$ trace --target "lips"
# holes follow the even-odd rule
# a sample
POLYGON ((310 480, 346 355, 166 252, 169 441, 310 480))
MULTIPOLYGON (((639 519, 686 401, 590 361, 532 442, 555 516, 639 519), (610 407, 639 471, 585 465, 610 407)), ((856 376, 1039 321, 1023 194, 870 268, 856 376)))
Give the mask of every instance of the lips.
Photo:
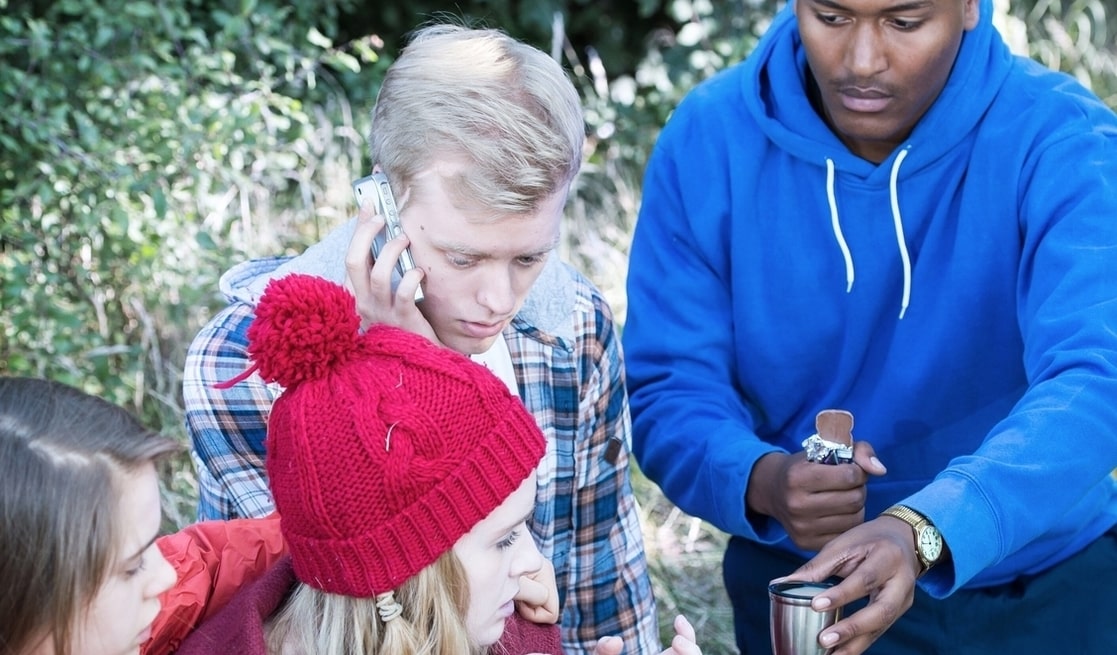
POLYGON ((881 90, 873 88, 843 87, 837 91, 843 107, 849 111, 865 113, 874 113, 883 111, 892 100, 892 96, 881 90))
POLYGON ((483 323, 466 321, 462 323, 464 331, 472 338, 483 339, 489 338, 500 334, 504 329, 506 322, 503 321, 495 323, 483 323))

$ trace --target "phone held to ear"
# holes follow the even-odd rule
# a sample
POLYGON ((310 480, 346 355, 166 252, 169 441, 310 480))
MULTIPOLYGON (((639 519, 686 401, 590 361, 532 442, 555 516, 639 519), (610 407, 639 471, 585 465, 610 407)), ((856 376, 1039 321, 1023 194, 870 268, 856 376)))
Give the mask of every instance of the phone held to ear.
MULTIPOLYGON (((385 218, 385 227, 375 237, 371 250, 374 261, 379 258, 380 252, 388 240, 402 233, 398 209, 386 175, 375 171, 370 175, 354 180, 352 186, 358 206, 363 207, 370 199, 377 203, 374 207, 377 213, 385 218)), ((416 267, 409 248, 404 248, 393 271, 392 288, 394 293, 404 273, 416 267)), ((416 287, 414 299, 416 303, 423 301, 424 295, 421 285, 416 287)))

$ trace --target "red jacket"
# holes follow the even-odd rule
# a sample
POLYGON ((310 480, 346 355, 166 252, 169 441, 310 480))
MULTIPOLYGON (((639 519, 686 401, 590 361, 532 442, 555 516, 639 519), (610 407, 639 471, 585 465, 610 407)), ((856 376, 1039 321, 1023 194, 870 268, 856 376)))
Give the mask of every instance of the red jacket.
POLYGON ((223 608, 240 588, 253 581, 275 565, 287 551, 279 529, 279 515, 274 513, 265 518, 202 522, 188 526, 176 533, 159 538, 157 544, 164 556, 179 574, 176 584, 161 596, 162 607, 152 626, 152 636, 141 649, 141 655, 167 655, 176 651, 183 639, 196 627, 223 608))

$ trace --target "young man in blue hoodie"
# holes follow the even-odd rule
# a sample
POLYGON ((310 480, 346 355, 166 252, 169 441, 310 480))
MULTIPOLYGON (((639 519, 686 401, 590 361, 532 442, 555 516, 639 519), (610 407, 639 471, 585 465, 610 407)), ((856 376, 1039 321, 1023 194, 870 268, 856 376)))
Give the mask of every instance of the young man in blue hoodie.
POLYGON ((1110 472, 1117 463, 1117 115, 1073 79, 1011 54, 991 23, 991 0, 792 0, 747 60, 699 86, 678 106, 659 139, 647 171, 630 264, 625 348, 634 421, 634 451, 642 468, 681 508, 732 534, 723 568, 740 646, 747 655, 769 652, 767 583, 775 577, 843 581, 813 600, 814 607, 845 606, 845 618, 818 637, 834 654, 875 653, 1112 652, 1117 648, 1112 622, 1117 600, 1117 486, 1110 472), (801 443, 815 431, 816 413, 831 407, 854 415, 854 462, 833 466, 807 461, 801 443))

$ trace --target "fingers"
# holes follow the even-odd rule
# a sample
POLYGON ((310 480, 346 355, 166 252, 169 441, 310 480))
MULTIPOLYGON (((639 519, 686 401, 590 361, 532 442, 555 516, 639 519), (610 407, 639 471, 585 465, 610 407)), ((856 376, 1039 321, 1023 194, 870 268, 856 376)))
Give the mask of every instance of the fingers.
POLYGON ((829 465, 802 459, 796 459, 787 469, 787 486, 806 492, 820 492, 840 490, 850 490, 864 487, 867 477, 865 472, 858 466, 852 466, 848 464, 829 465))
POLYGON ((598 640, 593 651, 593 655, 620 655, 623 649, 623 640, 615 636, 608 636, 598 640))
POLYGON ((854 527, 864 522, 864 488, 846 491, 841 491, 794 496, 787 499, 789 506, 782 520, 782 524, 795 544, 801 548, 816 551, 825 546, 828 542, 854 527))
POLYGON ((665 655, 701 655, 701 648, 695 643, 677 634, 673 639, 669 650, 665 652, 665 655))
POLYGON ((908 585, 898 580, 879 587, 876 593, 871 595, 869 604, 825 630, 819 636, 819 643, 828 648, 832 648, 831 655, 853 655, 862 653, 870 647, 912 604, 914 596, 914 585, 908 585))
POLYGON ((519 616, 529 622, 539 624, 554 624, 558 622, 558 615, 554 613, 549 612, 545 607, 524 602, 516 601, 515 606, 516 611, 519 616))
POLYGON ((519 592, 515 595, 514 600, 532 605, 541 606, 547 601, 549 595, 549 591, 546 586, 528 576, 521 576, 519 582, 519 592))
POLYGON ((393 278, 400 254, 411 244, 404 234, 385 242, 374 262, 370 251, 378 235, 383 231, 384 219, 362 207, 346 254, 345 263, 347 277, 346 284, 354 296, 363 329, 374 323, 393 325, 426 337, 432 341, 440 343, 433 328, 421 312, 415 301, 416 291, 425 277, 425 272, 419 268, 409 271, 394 285, 393 278))
MULTIPOLYGON (((520 588, 515 597, 517 613, 522 617, 534 623, 544 623, 553 624, 558 622, 559 618, 557 592, 553 576, 553 568, 549 576, 538 579, 524 575, 520 577, 520 588)), ((536 575, 545 575, 540 572, 536 575)))
POLYGON ((680 614, 674 619, 674 627, 676 634, 685 638, 693 642, 696 641, 696 635, 693 627, 686 618, 685 616, 680 614))
POLYGON ((696 635, 693 627, 683 615, 677 615, 674 621, 674 627, 676 634, 672 641, 669 649, 665 651, 662 655, 701 655, 701 651, 696 642, 696 635))
POLYGON ((547 595, 545 601, 540 604, 543 610, 550 613, 553 617, 552 623, 557 623, 559 620, 559 599, 556 578, 553 563, 548 559, 544 558, 540 570, 533 575, 532 579, 538 582, 545 588, 547 595))
POLYGON ((854 463, 870 475, 879 476, 883 475, 887 473, 887 469, 881 461, 875 456, 875 451, 869 442, 862 441, 854 442, 854 463))
MULTIPOLYGON (((674 621, 675 636, 672 640, 670 647, 659 655, 701 655, 701 650, 696 641, 696 635, 693 627, 683 615, 677 615, 674 621)), ((623 642, 619 637, 609 636, 598 640, 592 655, 620 655, 623 649, 623 642)))
POLYGON ((914 547, 909 528, 901 522, 886 518, 869 521, 853 529, 830 542, 813 558, 791 574, 772 581, 797 580, 822 581, 834 575, 844 578, 840 583, 814 597, 811 604, 816 611, 845 606, 857 599, 868 597, 870 602, 864 608, 840 621, 820 634, 820 644, 832 649, 832 655, 851 655, 863 652, 910 607, 913 601, 916 573, 914 547))
MULTIPOLYGON (((366 207, 360 210, 357 223, 346 254, 345 263, 350 288, 360 297, 372 293, 391 288, 393 271, 400 259, 400 255, 411 244, 404 233, 385 242, 378 256, 373 260, 372 249, 374 241, 384 228, 384 218, 366 207)), ((412 276, 413 285, 409 297, 413 298, 415 286, 422 278, 422 270, 412 276)))
POLYGON ((412 304, 417 304, 416 291, 420 286, 425 277, 425 271, 417 267, 404 273, 405 274, 398 284, 396 291, 396 296, 399 302, 404 302, 412 304))
POLYGON ((367 206, 360 209, 357 222, 345 258, 345 266, 347 274, 347 285, 358 299, 370 293, 369 273, 371 266, 371 247, 376 235, 384 228, 384 219, 367 206))

